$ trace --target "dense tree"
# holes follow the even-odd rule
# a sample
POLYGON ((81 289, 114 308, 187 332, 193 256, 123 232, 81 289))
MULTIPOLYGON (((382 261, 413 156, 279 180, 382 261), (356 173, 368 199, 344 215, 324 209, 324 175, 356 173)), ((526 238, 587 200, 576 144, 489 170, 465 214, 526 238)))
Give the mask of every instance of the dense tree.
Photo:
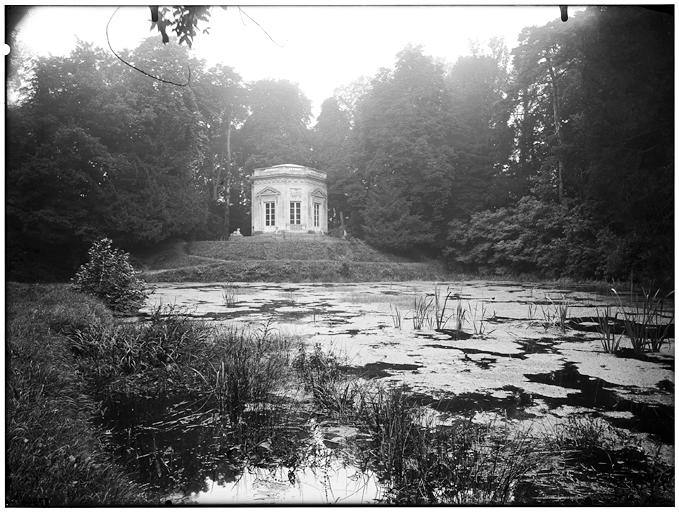
POLYGON ((408 47, 398 54, 394 66, 344 88, 323 103, 319 118, 311 130, 311 104, 296 84, 271 79, 245 84, 235 70, 220 65, 207 70, 204 63, 190 57, 185 46, 164 45, 155 37, 121 56, 152 74, 183 82, 188 67, 192 70, 191 86, 177 87, 147 78, 101 50, 82 43, 67 57, 45 57, 9 63, 13 102, 7 110, 7 253, 10 277, 23 267, 32 278, 72 274, 92 240, 107 236, 128 250, 176 237, 224 238, 235 226, 249 232, 249 175, 255 167, 287 163, 309 164, 328 173, 330 221, 386 250, 444 255, 454 267, 586 277, 653 277, 666 280, 673 272, 673 70, 673 16, 665 10, 631 7, 591 7, 562 21, 525 29, 508 65, 509 53, 500 41, 491 41, 485 52, 479 47, 450 66, 425 55, 419 47, 408 47))
POLYGON ((501 42, 493 41, 491 55, 478 54, 460 58, 452 68, 447 78, 450 91, 452 115, 458 127, 455 142, 458 163, 456 180, 453 186, 452 216, 456 218, 464 217, 477 210, 500 203, 505 195, 505 180, 500 179, 504 174, 508 158, 512 150, 512 133, 507 124, 509 116, 505 100, 507 93, 506 50, 501 42))
POLYGON ((541 202, 537 203, 522 199, 518 207, 480 213, 465 224, 451 224, 450 258, 458 263, 482 265, 481 253, 503 251, 505 269, 522 270, 526 264, 519 265, 518 246, 502 244, 503 225, 521 226, 512 236, 524 240, 518 233, 548 233, 540 219, 530 217, 522 205, 531 204, 534 211, 562 213, 552 221, 565 227, 538 245, 554 249, 555 240, 566 240, 588 257, 574 265, 568 258, 533 258, 534 270, 544 273, 606 277, 644 277, 668 281, 673 272, 673 82, 671 78, 674 63, 672 15, 639 7, 592 7, 570 18, 567 24, 555 22, 525 30, 515 51, 513 85, 510 99, 514 105, 511 117, 516 140, 514 153, 508 164, 516 195, 530 194, 541 202), (588 234, 575 243, 567 232, 576 233, 585 225, 588 234), (519 219, 532 219, 522 225, 519 219))
POLYGON ((356 175, 363 187, 362 197, 363 203, 363 225, 370 227, 367 239, 378 245, 384 245, 378 234, 386 231, 393 220, 382 216, 375 202, 390 204, 395 201, 408 206, 408 214, 419 219, 419 223, 406 223, 411 229, 400 232, 405 244, 409 238, 419 238, 414 228, 433 235, 430 240, 435 243, 446 222, 454 176, 455 152, 452 143, 457 127, 450 115, 450 103, 445 87, 443 66, 424 55, 419 48, 408 47, 398 55, 394 70, 384 70, 375 77, 369 90, 358 104, 355 119, 355 165, 358 170, 356 175), (389 189, 389 194, 379 193, 389 189))
POLYGON ((249 113, 239 132, 238 137, 241 148, 240 158, 243 166, 249 171, 257 167, 287 163, 306 165, 312 165, 311 141, 308 126, 311 119, 311 105, 297 85, 284 80, 260 80, 250 86, 248 92, 249 113))
POLYGON ((328 186, 328 195, 329 221, 331 225, 344 227, 345 215, 349 212, 347 187, 352 185, 352 169, 351 165, 352 139, 350 116, 348 109, 340 107, 340 102, 335 96, 323 101, 320 114, 312 132, 313 165, 327 174, 328 186))
POLYGON ((587 23, 576 27, 576 40, 582 56, 581 67, 581 97, 586 98, 573 122, 569 132, 574 141, 572 153, 580 168, 577 177, 582 191, 578 199, 592 204, 596 218, 615 235, 610 247, 611 253, 620 254, 618 267, 610 270, 618 274, 634 271, 635 275, 670 276, 673 268, 674 194, 674 41, 673 16, 665 12, 630 6, 590 9, 587 23))
POLYGON ((245 120, 247 113, 246 95, 245 87, 240 77, 233 69, 219 65, 209 70, 192 85, 195 92, 206 134, 203 146, 204 156, 201 175, 207 190, 209 215, 205 233, 208 238, 224 238, 230 233, 230 210, 234 203, 232 196, 236 186, 242 178, 242 168, 235 164, 232 139, 237 127, 245 120))
MULTIPOLYGON (((107 234, 126 247, 157 243, 171 237, 189 233, 204 221, 205 211, 196 178, 202 155, 201 142, 203 131, 192 91, 149 80, 122 65, 106 53, 87 45, 81 45, 67 58, 51 57, 38 59, 22 103, 10 109, 12 124, 8 156, 7 197, 10 263, 44 258, 39 248, 58 254, 65 271, 82 258, 84 248, 96 238, 107 234)), ((159 47, 157 42, 149 40, 128 57, 142 61, 154 61, 157 71, 172 72, 177 62, 186 60, 185 50, 175 47, 159 47)))

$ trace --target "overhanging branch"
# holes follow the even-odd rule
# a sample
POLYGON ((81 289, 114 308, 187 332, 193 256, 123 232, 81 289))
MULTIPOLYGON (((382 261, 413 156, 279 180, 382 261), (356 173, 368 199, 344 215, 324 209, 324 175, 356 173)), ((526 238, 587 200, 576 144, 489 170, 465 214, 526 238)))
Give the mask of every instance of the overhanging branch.
POLYGON ((184 87, 189 85, 191 80, 191 71, 190 66, 187 66, 188 76, 186 83, 179 83, 156 76, 149 73, 131 63, 128 62, 121 57, 113 48, 110 41, 109 32, 109 27, 112 20, 115 15, 120 8, 121 7, 117 7, 110 17, 106 27, 106 36, 108 45, 110 50, 118 60, 127 66, 139 72, 148 77, 161 82, 180 87, 184 87))

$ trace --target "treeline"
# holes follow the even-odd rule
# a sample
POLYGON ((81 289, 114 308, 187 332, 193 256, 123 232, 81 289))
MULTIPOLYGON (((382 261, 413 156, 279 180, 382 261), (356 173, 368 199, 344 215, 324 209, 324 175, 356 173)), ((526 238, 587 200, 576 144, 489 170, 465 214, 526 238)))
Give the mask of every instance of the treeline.
POLYGON ((322 148, 314 153, 333 174, 335 205, 350 213, 350 230, 374 245, 396 251, 426 250, 432 255, 443 255, 453 269, 593 278, 671 279, 673 271, 673 111, 673 16, 643 7, 591 7, 569 19, 523 30, 518 47, 510 51, 493 41, 487 51, 460 58, 450 69, 413 47, 399 53, 395 67, 378 73, 353 102, 339 96, 324 103, 316 130, 322 148))
POLYGON ((590 7, 569 19, 523 30, 519 45, 510 51, 498 40, 449 66, 410 46, 398 54, 394 67, 339 91, 323 103, 319 119, 311 129, 311 105, 296 85, 283 81, 244 82, 231 67, 208 68, 177 46, 163 46, 151 39, 124 57, 152 74, 176 81, 187 80, 187 61, 191 71, 190 86, 178 87, 153 80, 129 68, 104 51, 82 44, 67 58, 41 58, 32 62, 18 103, 8 109, 7 206, 7 254, 10 276, 40 278, 58 270, 67 276, 82 259, 91 240, 105 234, 130 251, 177 237, 220 239, 237 227, 249 233, 249 175, 254 167, 284 163, 311 165, 328 173, 331 223, 378 247, 397 253, 420 253, 445 258, 453 269, 489 272, 531 273, 551 276, 667 279, 673 273, 673 72, 673 15, 640 7, 590 7))
POLYGON ((221 239, 238 226, 246 235, 250 226, 248 205, 249 191, 247 177, 254 167, 285 162, 312 165, 308 126, 311 120, 311 104, 294 83, 266 80, 248 84, 232 69, 224 66, 207 68, 205 62, 190 57, 186 47, 164 44, 152 37, 122 57, 150 75, 187 86, 182 87, 155 80, 125 65, 108 52, 81 42, 68 57, 41 57, 19 66, 13 80, 21 84, 18 101, 8 109, 6 197, 7 231, 7 257, 10 279, 48 279, 69 277, 83 260, 92 241, 108 235, 117 245, 134 252, 173 238, 221 239))

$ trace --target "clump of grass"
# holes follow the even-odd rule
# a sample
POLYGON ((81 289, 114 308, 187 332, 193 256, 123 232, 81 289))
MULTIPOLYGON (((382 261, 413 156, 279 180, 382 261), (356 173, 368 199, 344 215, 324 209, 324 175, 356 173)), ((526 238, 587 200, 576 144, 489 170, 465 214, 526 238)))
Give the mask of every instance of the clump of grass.
MULTIPOLYGON (((183 310, 174 306, 159 306, 152 312, 149 322, 134 324, 128 323, 108 326, 94 325, 78 330, 70 336, 72 351, 78 356, 78 360, 82 373, 102 388, 117 380, 126 380, 128 385, 137 377, 148 382, 158 377, 158 373, 180 372, 195 361, 204 350, 213 331, 203 322, 194 320, 183 310)), ((161 379, 158 384, 165 383, 166 379, 161 379)))
POLYGON ((528 304, 528 316, 529 320, 533 320, 534 317, 537 311, 537 305, 531 302, 529 303, 528 304))
POLYGON ((235 423, 248 406, 263 405, 283 380, 289 366, 291 342, 277 334, 268 323, 258 329, 214 328, 192 318, 183 311, 172 306, 158 307, 152 314, 149 322, 141 324, 124 324, 107 328, 92 328, 76 332, 71 338, 73 349, 77 354, 81 371, 105 394, 117 391, 132 394, 154 394, 185 391, 215 397, 222 415, 235 423))
POLYGON ((423 297, 416 297, 414 301, 414 308, 412 320, 413 320, 413 328, 416 330, 420 330, 425 326, 429 328, 432 328, 431 310, 433 299, 425 296, 423 297))
POLYGON ((394 328, 396 328, 401 329, 402 321, 401 313, 400 312, 398 308, 398 306, 394 306, 390 305, 390 314, 394 328))
MULTIPOLYGON (((551 307, 540 306, 540 310, 543 318, 543 326, 546 331, 549 327, 556 326, 563 332, 565 332, 567 328, 569 304, 564 294, 562 298, 560 302, 553 301, 551 297, 547 296, 547 300, 549 300, 551 307)), ((529 306, 529 315, 532 315, 536 311, 529 306)))
POLYGON ((487 309, 485 303, 481 302, 479 307, 479 303, 475 303, 473 310, 470 303, 468 306, 468 310, 471 323, 474 334, 483 336, 483 335, 492 333, 494 331, 487 331, 487 324, 486 319, 487 309))
MULTIPOLYGON (((614 354, 618 352, 621 340, 621 336, 616 337, 615 333, 612 330, 609 322, 610 314, 610 307, 607 306, 604 311, 603 315, 600 314, 598 308, 596 309, 597 315, 598 331, 601 336, 601 342, 604 352, 614 354)), ((617 311, 613 320, 617 320, 617 311)))
POLYGON ((552 462, 552 467, 538 472, 533 482, 539 488, 545 489, 547 496, 541 496, 538 502, 558 504, 621 505, 659 504, 668 505, 674 502, 674 467, 661 459, 659 450, 650 454, 635 444, 625 432, 613 428, 605 419, 588 416, 570 416, 566 422, 555 427, 545 439, 545 453, 552 462))
MULTIPOLYGON (((443 329, 452 315, 446 316, 446 309, 448 301, 453 297, 453 295, 449 287, 446 290, 445 296, 442 301, 439 286, 435 284, 434 295, 433 293, 435 312, 436 329, 443 329)), ((460 318, 459 314, 461 310, 461 305, 459 300, 458 302, 458 323, 460 322, 460 318)), ((462 329, 458 326, 458 330, 462 329)))
POLYGON ((292 364, 303 384, 305 390, 311 393, 315 403, 323 409, 332 412, 338 416, 346 419, 354 417, 360 414, 360 404, 358 412, 356 408, 365 392, 365 386, 357 379, 348 378, 338 355, 331 351, 325 353, 319 343, 308 352, 304 347, 300 347, 299 351, 292 364))
POLYGON ((561 300, 562 301, 555 303, 549 296, 548 299, 554 308, 554 324, 560 328, 562 332, 566 332, 566 326, 568 318, 568 313, 569 305, 564 294, 561 300))
POLYGON ((462 331, 464 323, 466 319, 466 310, 463 308, 461 300, 458 300, 455 317, 456 319, 456 331, 462 331))
POLYGON ((235 306, 238 301, 237 290, 233 284, 229 283, 222 284, 222 297, 223 303, 226 307, 230 308, 235 306))
POLYGON ((549 308, 545 309, 545 307, 541 305, 540 308, 543 320, 542 324, 545 330, 554 325, 555 321, 555 315, 553 311, 549 308))
MULTIPOLYGON (((266 325, 255 333, 246 329, 228 328, 217 332, 213 341, 216 346, 215 354, 218 358, 218 363, 214 365, 208 361, 214 372, 214 379, 206 382, 216 398, 221 412, 229 417, 232 424, 237 423, 246 408, 256 406, 263 407, 272 400, 271 394, 281 383, 287 374, 290 361, 289 354, 290 346, 286 340, 277 335, 266 325)), ((205 375, 199 369, 193 368, 198 374, 205 375)))
POLYGON ((414 434, 416 419, 416 410, 407 399, 407 395, 402 388, 388 389, 381 387, 368 400, 364 422, 373 439, 373 456, 380 466, 380 471, 389 476, 392 486, 401 484, 405 477, 408 454, 413 452, 414 434))
POLYGON ((569 448, 575 448, 590 451, 596 449, 610 448, 614 445, 611 441, 614 434, 612 429, 606 421, 600 418, 585 416, 570 416, 565 423, 559 425, 554 429, 552 441, 558 449, 569 448))
POLYGON ((639 354, 646 351, 657 352, 670 340, 670 329, 674 319, 673 313, 670 322, 664 322, 665 301, 674 293, 670 292, 664 296, 660 296, 660 289, 653 294, 642 289, 643 299, 640 304, 633 307, 624 307, 616 289, 611 289, 618 299, 622 311, 625 328, 625 334, 629 337, 633 350, 639 354))
POLYGON ((367 453, 377 467, 377 471, 389 489, 387 501, 400 504, 504 504, 511 501, 513 488, 534 463, 527 434, 512 435, 506 427, 476 425, 468 421, 452 427, 437 427, 409 398, 404 388, 380 389, 367 400, 364 417, 365 426, 372 435, 371 448, 367 453))

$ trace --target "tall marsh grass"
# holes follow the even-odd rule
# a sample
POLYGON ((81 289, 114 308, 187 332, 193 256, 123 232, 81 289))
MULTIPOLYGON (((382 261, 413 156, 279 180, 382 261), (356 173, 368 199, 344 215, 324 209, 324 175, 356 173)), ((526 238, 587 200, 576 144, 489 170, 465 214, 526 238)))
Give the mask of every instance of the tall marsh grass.
MULTIPOLYGON (((453 297, 453 293, 451 291, 449 286, 446 290, 445 295, 442 295, 438 285, 435 285, 433 297, 434 299, 434 305, 436 329, 440 329, 444 328, 448 321, 453 316, 451 315, 446 316, 446 308, 449 300, 453 297)), ((458 300, 457 318, 459 324, 460 320, 461 305, 458 300)))
POLYGON ((633 350, 639 354, 646 351, 657 352, 666 344, 673 335, 670 330, 674 321, 674 313, 672 312, 671 319, 667 322, 665 316, 666 311, 665 302, 673 295, 673 291, 663 296, 658 288, 654 294, 642 289, 642 301, 634 306, 624 306, 621 299, 616 290, 612 288, 612 291, 618 299, 625 327, 625 334, 629 337, 633 350))
POLYGON ((362 412, 361 401, 368 386, 359 380, 348 376, 340 355, 332 351, 323 351, 321 345, 317 344, 309 350, 301 346, 292 364, 306 391, 311 393, 314 401, 322 410, 328 411, 336 416, 345 420, 352 420, 362 412))
POLYGON ((365 427, 372 436, 371 448, 366 453, 377 467, 377 472, 389 487, 388 499, 389 503, 408 504, 505 504, 512 501, 514 486, 534 465, 528 433, 511 433, 507 425, 477 425, 469 421, 450 427, 437 426, 408 396, 404 388, 381 388, 367 399, 364 415, 365 427))
POLYGON ((234 307, 238 301, 237 288, 233 284, 229 283, 222 284, 222 300, 224 305, 229 308, 234 307))
POLYGON ((402 323, 402 316, 400 311, 397 306, 393 305, 390 305, 390 315, 394 328, 401 329, 402 323))
MULTIPOLYGON (((618 352, 620 343, 622 338, 618 334, 617 338, 610 325, 609 320, 611 314, 609 305, 607 306, 604 311, 603 315, 599 313, 598 307, 596 310, 597 316, 597 329, 601 337, 600 339, 604 352, 614 354, 618 352)), ((614 322, 617 318, 618 314, 617 311, 614 317, 614 322)))
POLYGON ((413 329, 420 330, 424 327, 431 329, 433 324, 431 315, 433 299, 426 296, 421 297, 416 297, 414 300, 414 307, 412 320, 413 322, 413 329))
POLYGON ((569 303, 568 303, 565 295, 562 295, 561 301, 555 302, 549 297, 547 297, 554 309, 554 323, 559 327, 562 332, 566 331, 568 317, 569 303))
POLYGON ((478 302, 474 304, 474 309, 468 302, 468 309, 467 309, 474 334, 482 336, 494 332, 487 330, 487 315, 488 311, 484 302, 478 303, 478 302))
POLYGON ((251 328, 213 327, 203 321, 194 319, 177 307, 158 307, 152 314, 149 322, 138 324, 124 324, 103 328, 94 327, 77 331, 71 338, 73 351, 77 354, 82 373, 96 384, 103 393, 118 392, 147 394, 186 391, 215 397, 223 416, 235 422, 241 417, 246 407, 261 406, 284 381, 290 365, 292 341, 275 333, 268 323, 256 329, 251 328))
POLYGON ((174 306, 158 306, 152 313, 148 322, 140 323, 126 323, 106 326, 94 325, 79 329, 69 336, 71 343, 71 349, 77 356, 81 370, 86 377, 92 379, 99 385, 105 385, 117 379, 133 377, 147 378, 160 372, 165 373, 184 369, 202 356, 212 333, 212 328, 205 323, 192 318, 183 310, 174 306))
MULTIPOLYGON (((264 407, 273 400, 272 392, 279 388, 288 374, 291 361, 290 350, 291 346, 288 340, 273 332, 266 325, 255 332, 244 328, 227 328, 216 332, 213 342, 215 344, 214 357, 207 361, 214 373, 213 381, 205 379, 209 389, 217 399, 221 412, 229 417, 232 424, 236 424, 247 407, 264 407)), ((191 368, 198 373, 202 373, 198 368, 191 368)))

